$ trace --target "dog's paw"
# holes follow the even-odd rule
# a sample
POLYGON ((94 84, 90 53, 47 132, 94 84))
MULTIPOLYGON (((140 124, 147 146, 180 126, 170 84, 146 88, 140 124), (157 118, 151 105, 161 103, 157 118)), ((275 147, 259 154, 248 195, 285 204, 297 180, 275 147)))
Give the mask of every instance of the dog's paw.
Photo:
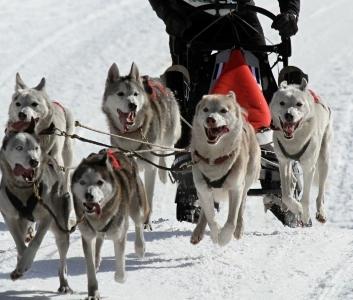
POLYGON ((126 281, 126 277, 125 272, 115 272, 114 278, 116 282, 120 283, 124 283, 126 281))
POLYGON ((86 298, 84 299, 87 300, 99 300, 101 299, 100 295, 98 291, 96 291, 95 290, 94 295, 90 295, 86 298))
POLYGON ((147 222, 149 223, 145 223, 144 226, 144 230, 149 231, 153 231, 151 223, 147 222))
POLYGON ((197 225, 194 230, 190 239, 191 244, 195 245, 199 243, 203 238, 204 236, 204 229, 200 229, 197 225))
POLYGON ((302 221, 303 219, 303 208, 302 204, 294 199, 290 198, 286 199, 284 197, 283 201, 284 201, 286 206, 294 215, 301 216, 302 221))
POLYGON ((10 278, 14 281, 18 279, 23 276, 23 273, 19 271, 16 269, 12 272, 11 271, 10 278))
POLYGON ((220 246, 224 246, 229 243, 233 236, 235 229, 234 225, 232 225, 226 224, 221 230, 219 234, 218 241, 218 242, 220 246))
POLYGON ((62 294, 73 294, 73 290, 70 288, 68 284, 63 284, 58 288, 58 292, 62 294))
POLYGON ((323 212, 317 212, 316 215, 317 222, 318 220, 319 222, 324 224, 325 222, 326 224, 327 219, 326 214, 323 212))
POLYGON ((136 255, 140 258, 143 258, 145 254, 145 245, 143 244, 141 245, 135 244, 135 251, 136 255))

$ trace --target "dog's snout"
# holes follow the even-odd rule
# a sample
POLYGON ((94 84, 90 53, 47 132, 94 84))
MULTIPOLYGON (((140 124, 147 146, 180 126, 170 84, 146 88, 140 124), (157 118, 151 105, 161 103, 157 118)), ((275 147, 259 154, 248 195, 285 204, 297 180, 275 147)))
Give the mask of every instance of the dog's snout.
POLYGON ((134 103, 130 102, 128 105, 129 110, 131 111, 135 111, 137 107, 138 106, 134 103))
POLYGON ((90 192, 86 192, 85 195, 86 200, 91 201, 95 198, 93 196, 90 192))
POLYGON ((211 117, 207 117, 206 121, 207 125, 213 125, 217 122, 216 121, 215 119, 211 117))
POLYGON ((39 165, 39 161, 35 159, 30 159, 30 163, 29 161, 31 167, 34 168, 35 168, 39 165))
POLYGON ((27 119, 27 115, 25 113, 21 112, 19 112, 18 115, 19 119, 22 121, 27 119))
POLYGON ((284 115, 286 121, 288 122, 292 122, 294 118, 292 114, 288 113, 286 113, 285 116, 284 115))

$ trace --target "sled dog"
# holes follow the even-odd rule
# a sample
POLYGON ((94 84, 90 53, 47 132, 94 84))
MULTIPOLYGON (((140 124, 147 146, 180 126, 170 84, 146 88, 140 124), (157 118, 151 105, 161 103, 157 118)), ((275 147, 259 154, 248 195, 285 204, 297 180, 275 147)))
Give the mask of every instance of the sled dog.
POLYGON ((142 182, 138 174, 138 169, 135 160, 109 150, 103 150, 97 154, 92 154, 83 159, 72 175, 72 190, 76 214, 82 238, 82 243, 87 267, 88 287, 88 299, 99 299, 98 285, 96 277, 96 272, 99 268, 101 258, 100 253, 104 238, 113 240, 116 262, 115 280, 119 282, 125 282, 125 260, 124 256, 129 214, 135 223, 136 236, 135 241, 135 252, 140 257, 144 257, 145 245, 143 233, 143 225, 148 214, 148 204, 142 182))
POLYGON ((309 204, 310 192, 315 172, 318 172, 319 186, 318 195, 316 199, 316 219, 322 223, 326 223, 326 215, 324 205, 324 199, 325 185, 328 173, 329 161, 329 146, 332 133, 331 116, 330 108, 317 96, 308 88, 306 79, 302 79, 301 84, 289 84, 285 81, 281 82, 279 90, 274 95, 272 100, 270 106, 274 128, 274 148, 279 161, 280 169, 282 196, 282 200, 285 206, 295 214, 299 216, 304 225, 311 225, 309 209, 309 204), (293 197, 293 185, 291 173, 292 172, 291 163, 294 161, 298 161, 302 167, 304 183, 303 192, 301 202, 296 201, 293 197))
MULTIPOLYGON (((106 115, 111 133, 143 141, 166 146, 173 147, 179 138, 181 134, 180 114, 178 105, 171 91, 164 86, 158 79, 151 79, 146 76, 140 77, 137 67, 133 62, 129 75, 125 76, 120 76, 117 65, 114 63, 110 68, 108 72, 103 99, 102 110, 106 115)), ((156 168, 151 165, 140 160, 138 160, 139 167, 145 170, 144 175, 144 181, 150 208, 152 211, 152 201, 154 189, 156 172, 156 168)), ((118 146, 124 149, 131 150, 137 150, 150 149, 149 146, 141 143, 112 137, 111 142, 113 146, 118 146)), ((157 158, 150 153, 146 152, 143 156, 154 163, 158 163, 163 166, 167 165, 164 157, 157 158)), ((159 170, 159 177, 163 183, 167 181, 167 175, 166 171, 159 170)))
MULTIPOLYGON (((70 111, 57 102, 52 102, 47 95, 45 88, 46 83, 45 78, 42 78, 39 84, 33 88, 28 88, 17 72, 16 77, 15 91, 12 96, 12 100, 9 109, 9 118, 7 126, 7 130, 22 131, 28 126, 32 118, 36 121, 35 131, 37 135, 49 130, 52 124, 57 128, 66 132, 72 135, 74 128, 74 122, 73 117, 70 111)), ((73 151, 71 138, 54 135, 40 135, 40 143, 43 150, 57 160, 57 162, 60 166, 71 167, 73 156, 73 151)))
POLYGON ((243 217, 247 193, 251 185, 259 178, 260 166, 260 149, 256 139, 254 129, 243 118, 243 113, 236 100, 236 95, 232 92, 226 95, 215 94, 203 96, 202 100, 198 103, 193 121, 191 144, 191 151, 193 162, 192 172, 201 207, 200 219, 192 234, 191 243, 196 244, 203 238, 206 224, 210 226, 210 233, 212 241, 222 246, 227 244, 233 236, 237 239, 241 238, 243 231, 243 217), (215 219, 214 202, 219 202, 221 196, 228 193, 229 203, 228 219, 221 230, 215 219))
POLYGON ((23 132, 17 133, 13 131, 8 132, 3 140, 0 152, 0 165, 2 176, 0 187, 0 211, 16 245, 17 253, 17 264, 15 270, 10 274, 12 281, 20 278, 31 266, 37 252, 48 229, 53 230, 60 258, 59 271, 60 286, 58 291, 63 293, 72 292, 68 284, 67 275, 66 257, 69 245, 69 231, 77 221, 70 214, 73 210, 71 197, 66 189, 65 178, 64 174, 54 159, 45 153, 40 146, 39 139, 34 133, 34 122, 23 132), (37 223, 37 231, 32 241, 26 246, 24 241, 28 228, 33 221, 37 223))

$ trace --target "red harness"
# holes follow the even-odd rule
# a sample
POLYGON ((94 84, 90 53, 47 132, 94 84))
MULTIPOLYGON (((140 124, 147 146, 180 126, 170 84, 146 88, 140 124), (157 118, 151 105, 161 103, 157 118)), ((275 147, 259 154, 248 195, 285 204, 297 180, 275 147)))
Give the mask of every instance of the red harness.
POLYGON ((169 95, 167 89, 160 81, 151 79, 146 75, 142 77, 143 81, 144 88, 146 93, 149 95, 149 99, 153 101, 159 100, 161 97, 169 95))
MULTIPOLYGON (((234 155, 234 152, 231 152, 230 154, 216 158, 213 162, 214 165, 218 165, 221 164, 230 158, 234 155)), ((196 151, 193 153, 203 161, 207 163, 207 164, 211 164, 210 159, 208 158, 206 158, 199 154, 198 151, 196 151)))
POLYGON ((65 113, 65 108, 64 107, 60 102, 56 101, 53 101, 51 102, 61 108, 64 113, 65 113))

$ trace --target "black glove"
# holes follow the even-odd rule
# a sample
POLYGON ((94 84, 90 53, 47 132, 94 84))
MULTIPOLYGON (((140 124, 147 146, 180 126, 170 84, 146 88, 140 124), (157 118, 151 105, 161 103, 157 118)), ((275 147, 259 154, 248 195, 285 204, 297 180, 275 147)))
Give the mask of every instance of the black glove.
POLYGON ((298 26, 297 25, 298 19, 297 15, 296 15, 292 13, 282 13, 278 15, 277 15, 272 24, 271 27, 279 31, 280 35, 283 37, 289 37, 296 34, 298 30, 298 26))
POLYGON ((185 32, 191 25, 191 21, 183 17, 179 14, 175 13, 173 13, 169 15, 167 20, 166 21, 166 30, 169 35, 172 35, 178 37, 183 37, 183 36, 185 32))

